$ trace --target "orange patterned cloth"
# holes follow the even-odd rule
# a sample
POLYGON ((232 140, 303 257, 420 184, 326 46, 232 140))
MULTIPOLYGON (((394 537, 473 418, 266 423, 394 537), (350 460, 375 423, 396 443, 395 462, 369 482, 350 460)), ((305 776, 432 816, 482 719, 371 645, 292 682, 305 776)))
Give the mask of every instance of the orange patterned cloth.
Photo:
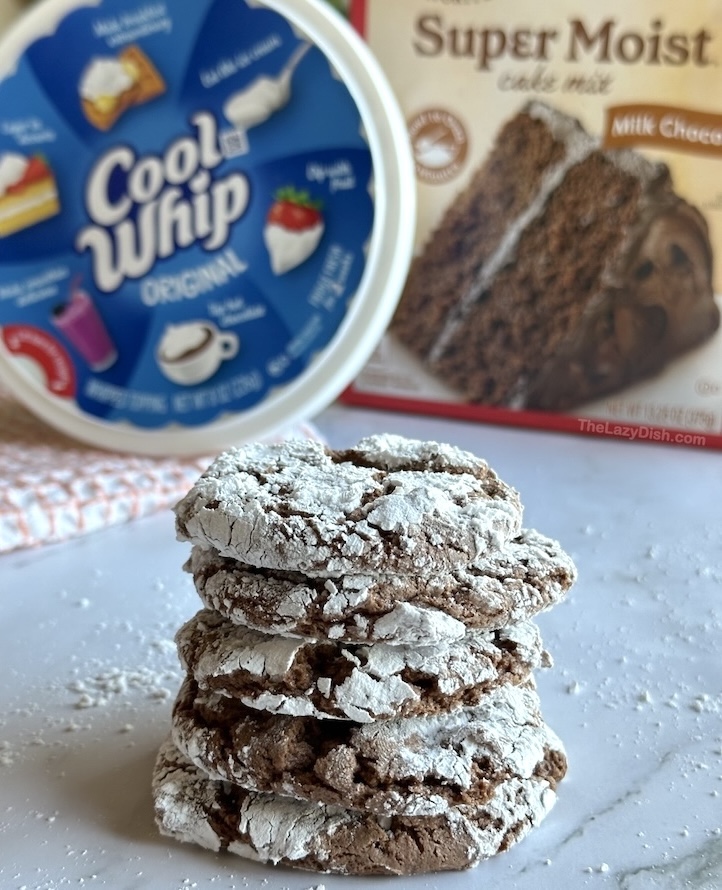
MULTIPOLYGON (((187 491, 214 456, 190 458, 154 457, 115 453, 93 448, 70 438, 48 426, 0 388, 0 553, 46 543, 57 542, 169 508, 187 491)), ((302 424, 288 431, 289 436, 319 438, 312 425, 302 424)))

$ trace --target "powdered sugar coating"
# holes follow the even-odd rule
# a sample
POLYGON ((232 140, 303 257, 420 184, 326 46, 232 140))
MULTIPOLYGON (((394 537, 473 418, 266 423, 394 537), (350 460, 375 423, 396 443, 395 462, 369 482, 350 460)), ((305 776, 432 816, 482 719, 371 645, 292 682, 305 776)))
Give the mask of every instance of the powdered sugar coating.
POLYGON ((558 543, 534 530, 524 530, 515 539, 470 565, 431 575, 346 575, 336 578, 310 578, 300 573, 257 569, 221 556, 214 551, 195 546, 185 567, 192 575, 202 603, 228 617, 232 622, 271 633, 292 636, 323 637, 350 642, 384 642, 403 645, 436 644, 462 637, 467 628, 495 629, 526 620, 561 601, 576 579, 576 567, 558 543))
POLYGON ((347 874, 408 874, 468 867, 517 841, 546 814, 567 767, 563 745, 542 718, 532 672, 550 662, 531 617, 562 599, 576 577, 575 566, 556 541, 522 528, 519 496, 475 456, 451 446, 376 435, 345 451, 332 451, 313 441, 247 446, 221 454, 176 507, 177 537, 194 545, 186 566, 206 607, 180 629, 175 640, 187 676, 173 708, 172 739, 159 753, 153 786, 159 828, 171 836, 254 859, 347 874))
POLYGON ((530 779, 553 751, 556 771, 551 780, 553 784, 564 774, 565 762, 562 744, 542 719, 536 691, 507 684, 494 689, 475 706, 433 716, 383 721, 362 725, 341 721, 320 721, 311 717, 285 717, 248 709, 234 700, 211 693, 199 693, 193 683, 187 680, 175 704, 173 716, 173 740, 181 752, 211 777, 236 783, 251 790, 278 793, 316 802, 368 810, 385 815, 430 816, 446 812, 450 806, 487 803, 497 785, 511 776, 530 779))
POLYGON ((529 622, 498 631, 469 631, 464 638, 447 644, 406 647, 385 644, 359 645, 294 639, 261 633, 235 625, 210 610, 202 610, 180 629, 176 637, 181 664, 191 674, 202 691, 214 691, 233 698, 249 706, 278 714, 354 720, 362 724, 402 716, 435 713, 474 703, 499 682, 524 682, 531 671, 550 664, 537 627, 529 622))
POLYGON ((365 438, 353 449, 333 452, 316 442, 295 440, 273 445, 254 444, 222 453, 175 508, 178 537, 254 566, 327 576, 365 572, 412 573, 434 571, 475 561, 520 533, 522 508, 516 492, 501 481, 483 460, 450 445, 406 439, 400 436, 382 435, 365 438))
POLYGON ((440 816, 415 818, 390 817, 313 804, 269 794, 259 794, 209 778, 189 762, 167 741, 161 748, 154 767, 153 790, 157 825, 163 834, 217 851, 225 850, 243 857, 321 872, 358 875, 385 874, 399 875, 471 868, 479 862, 512 845, 542 821, 555 802, 555 793, 542 775, 526 779, 512 777, 498 784, 486 805, 452 807, 440 816))

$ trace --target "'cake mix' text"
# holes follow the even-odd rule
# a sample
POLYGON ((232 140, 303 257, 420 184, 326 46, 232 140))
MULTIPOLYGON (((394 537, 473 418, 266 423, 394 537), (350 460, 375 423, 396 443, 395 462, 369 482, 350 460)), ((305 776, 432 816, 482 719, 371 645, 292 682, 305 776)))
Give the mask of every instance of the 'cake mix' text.
POLYGON ((150 154, 138 157, 128 145, 113 147, 98 159, 86 181, 85 206, 92 223, 78 233, 75 243, 77 251, 91 250, 93 277, 97 288, 105 293, 115 291, 128 279, 142 278, 152 269, 156 262, 198 242, 205 250, 214 251, 226 245, 232 224, 244 214, 249 201, 249 187, 247 177, 238 171, 213 181, 210 172, 222 162, 215 117, 207 112, 199 112, 190 119, 196 132, 173 141, 161 156, 150 154))
POLYGON ((713 35, 703 27, 690 33, 669 30, 662 19, 653 19, 645 31, 624 29, 616 19, 609 18, 596 24, 586 23, 580 19, 569 19, 566 34, 555 28, 458 27, 447 23, 439 13, 419 16, 415 26, 414 49, 420 56, 435 57, 445 53, 452 57, 473 59, 478 70, 491 70, 493 63, 504 58, 519 61, 550 61, 557 47, 563 46, 565 60, 569 62, 594 61, 598 63, 644 64, 678 66, 688 64, 704 67, 716 64, 710 53, 713 35))

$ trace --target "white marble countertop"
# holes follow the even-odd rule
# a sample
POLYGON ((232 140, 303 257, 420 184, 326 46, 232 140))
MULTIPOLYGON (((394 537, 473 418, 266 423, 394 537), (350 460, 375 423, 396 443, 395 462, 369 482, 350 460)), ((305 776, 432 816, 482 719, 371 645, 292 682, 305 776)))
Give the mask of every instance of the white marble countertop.
POLYGON ((566 603, 538 619, 556 665, 538 678, 545 717, 567 745, 571 767, 551 816, 519 845, 468 873, 389 879, 347 879, 268 867, 165 840, 155 832, 149 788, 152 761, 169 725, 170 708, 180 677, 172 641, 174 630, 200 606, 182 568, 187 549, 174 540, 172 517, 166 513, 62 544, 0 558, 0 887, 4 890, 50 890, 73 887, 307 890, 353 888, 572 890, 587 888, 720 890, 722 884, 722 454, 714 452, 509 429, 332 406, 316 422, 333 446, 349 445, 362 435, 385 430, 453 442, 481 454, 523 495, 526 524, 560 539, 579 565, 580 579, 566 603))

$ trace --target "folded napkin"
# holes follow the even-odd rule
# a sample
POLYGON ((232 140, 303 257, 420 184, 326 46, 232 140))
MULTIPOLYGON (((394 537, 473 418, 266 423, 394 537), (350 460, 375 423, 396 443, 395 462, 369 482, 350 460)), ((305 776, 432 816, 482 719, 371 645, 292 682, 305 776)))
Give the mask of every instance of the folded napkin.
MULTIPOLYGON (((55 430, 36 417, 0 388, 0 553, 41 544, 57 542, 169 508, 186 492, 215 455, 190 458, 152 457, 108 452, 85 445, 55 430)), ((277 438, 320 438, 311 424, 299 424, 277 438)))

